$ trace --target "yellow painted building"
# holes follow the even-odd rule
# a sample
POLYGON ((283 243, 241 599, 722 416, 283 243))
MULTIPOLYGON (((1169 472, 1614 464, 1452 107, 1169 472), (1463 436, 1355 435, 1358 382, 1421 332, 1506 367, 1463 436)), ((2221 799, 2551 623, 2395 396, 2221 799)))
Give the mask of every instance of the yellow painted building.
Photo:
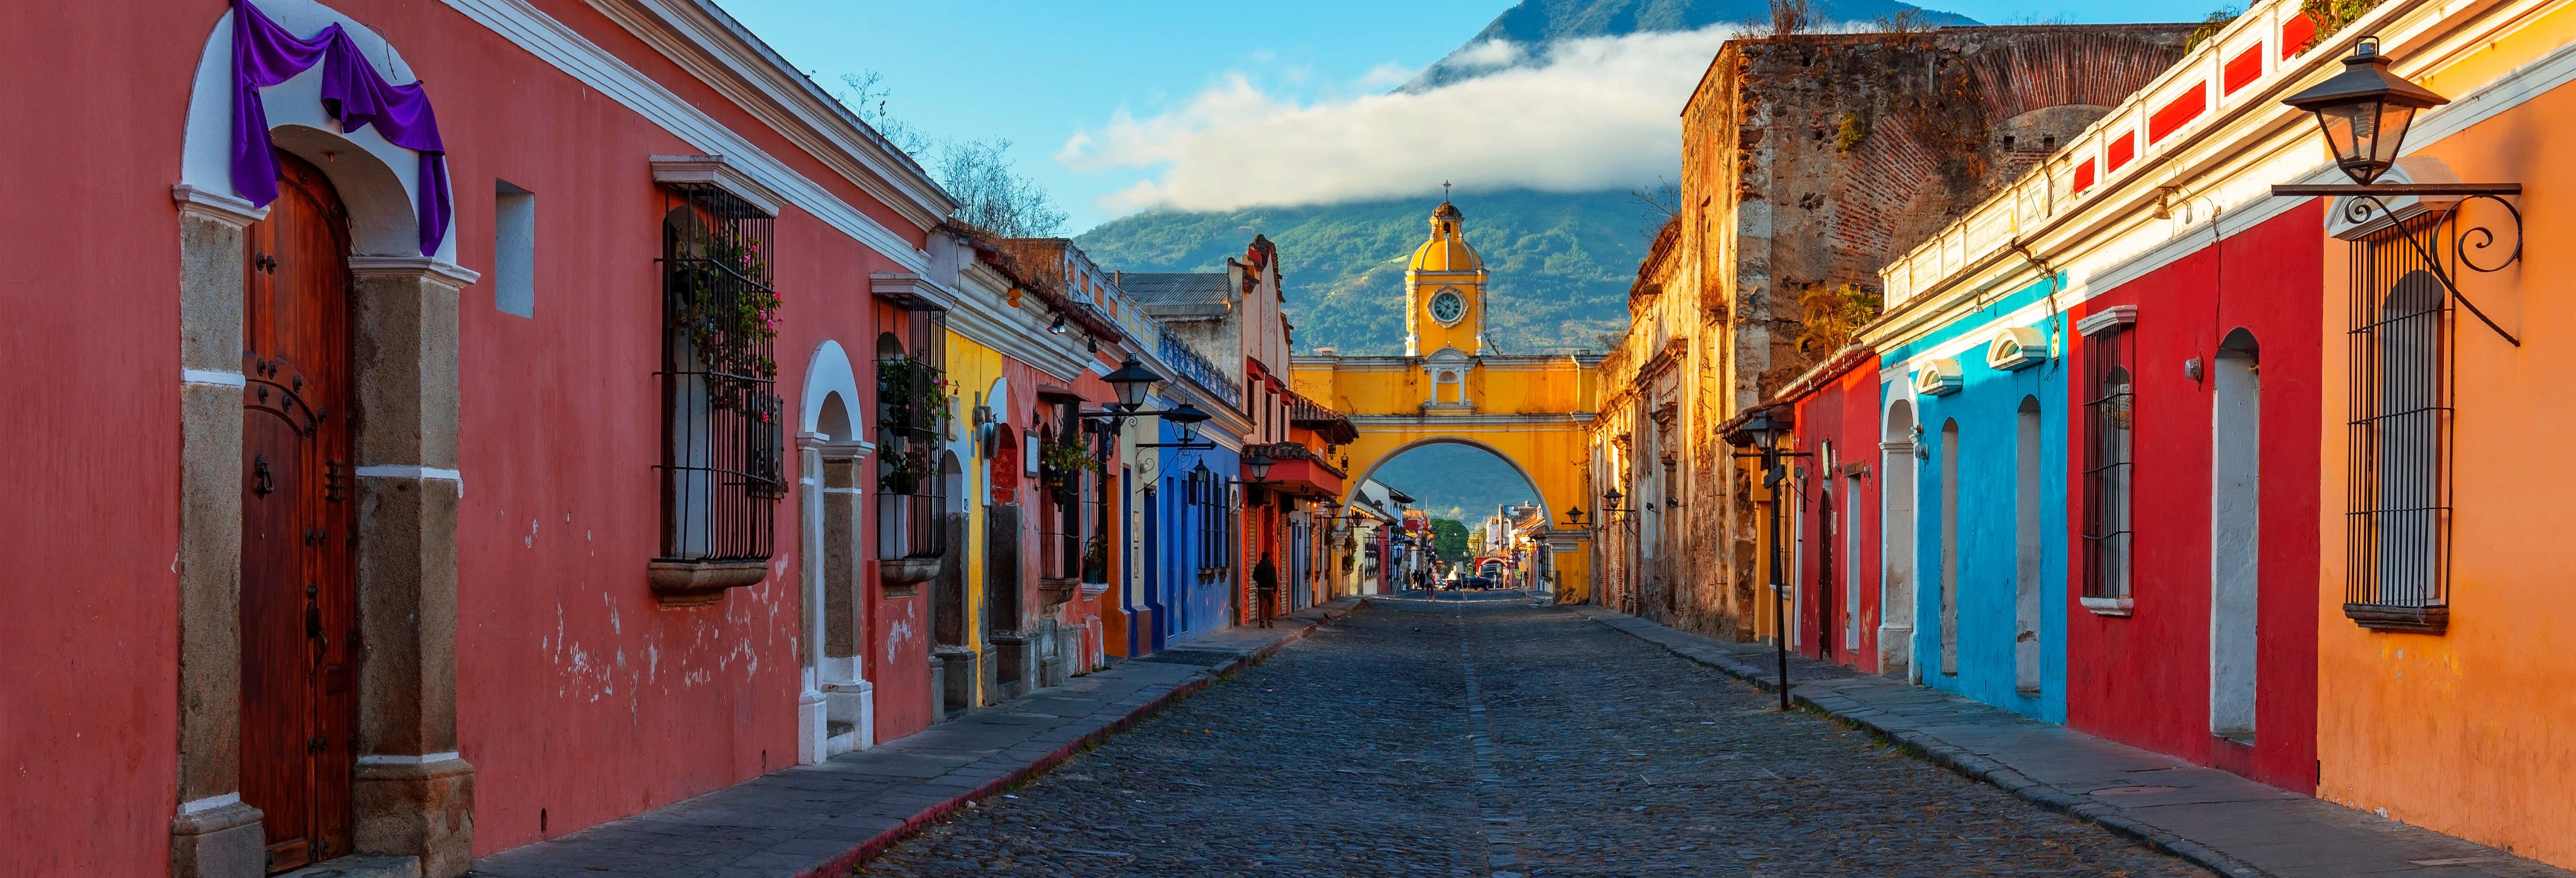
POLYGON ((1293 358, 1294 390, 1348 415, 1360 438, 1347 448, 1350 491, 1367 482, 1382 463, 1416 447, 1442 443, 1470 445, 1502 458, 1534 486, 1549 522, 1547 583, 1566 601, 1580 601, 1590 592, 1589 548, 1593 490, 1584 462, 1597 394, 1598 357, 1586 355, 1505 355, 1491 352, 1485 340, 1487 271, 1467 238, 1465 217, 1455 205, 1444 201, 1429 218, 1429 234, 1410 259, 1405 286, 1407 332, 1403 356, 1340 356, 1329 352, 1293 358), (1568 518, 1577 509, 1584 513, 1579 526, 1568 518))

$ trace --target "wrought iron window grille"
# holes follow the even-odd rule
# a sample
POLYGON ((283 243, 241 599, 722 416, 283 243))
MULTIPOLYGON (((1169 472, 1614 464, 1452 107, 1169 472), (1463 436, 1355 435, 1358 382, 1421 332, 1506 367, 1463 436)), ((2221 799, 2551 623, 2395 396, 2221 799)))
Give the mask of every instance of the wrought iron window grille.
POLYGON ((2084 556, 2083 597, 2094 601, 2131 599, 2131 560, 2133 556, 2132 510, 2135 422, 2134 332, 2125 325, 2112 325, 2084 337, 2086 387, 2082 550, 2084 556))
POLYGON ((775 537, 774 504, 785 494, 783 404, 775 391, 776 365, 773 349, 779 301, 772 284, 772 219, 744 200, 712 186, 671 185, 664 188, 662 283, 664 324, 661 369, 663 412, 661 561, 677 562, 760 561, 772 557, 775 537))
POLYGON ((880 338, 877 362, 876 432, 878 440, 878 558, 884 561, 939 558, 948 551, 951 499, 942 467, 955 404, 944 368, 947 311, 921 297, 878 297, 903 308, 900 319, 880 338))
POLYGON ((2444 270, 2416 240, 2449 220, 2426 214, 2354 242, 2348 347, 2350 376, 2346 509, 2347 531, 2345 614, 2361 625, 2378 629, 2438 632, 2446 629, 2450 546, 2453 361, 2455 346, 2453 304, 2468 304, 2447 288, 2444 270))

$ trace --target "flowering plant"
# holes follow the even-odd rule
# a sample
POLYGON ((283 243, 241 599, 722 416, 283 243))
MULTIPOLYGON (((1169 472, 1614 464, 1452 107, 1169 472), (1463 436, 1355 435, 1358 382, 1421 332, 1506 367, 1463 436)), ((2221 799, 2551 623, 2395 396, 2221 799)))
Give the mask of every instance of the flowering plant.
POLYGON ((768 268, 759 244, 716 236, 696 242, 696 254, 677 263, 673 320, 686 336, 704 370, 713 407, 737 410, 777 376, 777 365, 769 350, 775 338, 781 299, 767 283, 768 268))
POLYGON ((1097 466, 1089 451, 1076 441, 1046 443, 1042 452, 1040 462, 1043 467, 1059 474, 1070 475, 1097 466))

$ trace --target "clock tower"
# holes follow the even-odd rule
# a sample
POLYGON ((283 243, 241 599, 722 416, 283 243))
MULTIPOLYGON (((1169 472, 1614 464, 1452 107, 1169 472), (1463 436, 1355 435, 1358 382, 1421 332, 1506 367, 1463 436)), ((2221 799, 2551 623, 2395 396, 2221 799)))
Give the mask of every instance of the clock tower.
POLYGON ((1406 306, 1406 356, 1424 357, 1448 348, 1472 357, 1484 354, 1485 288, 1487 277, 1479 256, 1463 239, 1463 215, 1455 205, 1445 200, 1431 213, 1429 238, 1413 253, 1405 278, 1406 306))

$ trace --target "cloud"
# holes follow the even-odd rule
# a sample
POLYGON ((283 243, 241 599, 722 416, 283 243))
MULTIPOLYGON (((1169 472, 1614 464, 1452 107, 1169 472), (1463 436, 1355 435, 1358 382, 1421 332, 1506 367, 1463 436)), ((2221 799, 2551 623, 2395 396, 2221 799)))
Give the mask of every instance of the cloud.
MULTIPOLYGON (((1580 39, 1549 44, 1520 65, 1426 91, 1299 98, 1267 90, 1245 73, 1230 74, 1178 104, 1141 119, 1122 108, 1098 129, 1078 129, 1057 152, 1056 159, 1078 172, 1145 171, 1150 178, 1102 198, 1101 208, 1121 211, 1155 207, 1201 210, 1340 202, 1428 192, 1445 179, 1471 191, 1514 187, 1567 192, 1622 188, 1676 173, 1681 139, 1679 112, 1719 46, 1737 30, 1730 26, 1694 31, 1580 39)), ((1526 47, 1486 42, 1461 52, 1482 62, 1532 53, 1526 47)), ((1358 85, 1376 85, 1391 73, 1373 69, 1358 85)))
POLYGON ((1466 47, 1452 55, 1448 60, 1460 67, 1470 69, 1482 69, 1508 66, 1523 61, 1527 51, 1519 44, 1506 39, 1489 39, 1466 47))

